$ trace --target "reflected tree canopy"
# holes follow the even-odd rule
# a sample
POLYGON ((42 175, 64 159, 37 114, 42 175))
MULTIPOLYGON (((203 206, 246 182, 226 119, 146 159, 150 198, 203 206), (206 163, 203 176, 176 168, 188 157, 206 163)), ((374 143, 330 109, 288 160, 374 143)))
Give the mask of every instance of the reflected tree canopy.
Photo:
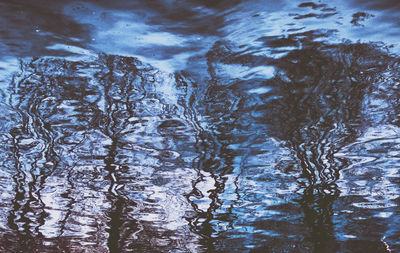
POLYGON ((375 145, 384 145, 394 152, 383 156, 385 164, 396 169, 399 128, 398 59, 385 51, 381 45, 356 43, 330 44, 317 40, 328 36, 329 32, 314 31, 285 37, 275 36, 258 38, 261 43, 282 56, 270 57, 248 53, 229 41, 219 41, 206 53, 208 76, 200 80, 185 71, 167 74, 134 58, 103 54, 89 60, 69 60, 44 57, 23 61, 2 95, 1 118, 1 182, 4 188, 1 195, 2 211, 0 223, 1 235, 0 247, 3 251, 78 252, 82 249, 98 252, 166 252, 171 251, 194 252, 215 252, 231 250, 322 252, 358 252, 366 245, 377 252, 385 252, 388 243, 398 249, 398 218, 385 219, 385 213, 398 213, 398 176, 385 177, 385 170, 368 158, 381 151, 371 142, 363 141, 368 133, 378 135, 383 125, 395 137, 375 145), (352 232, 361 215, 362 225, 369 233, 354 240, 342 237, 352 232), (363 168, 369 168, 375 181, 370 185, 351 186, 367 175, 363 168), (383 193, 368 200, 370 206, 366 209, 364 192, 369 190, 383 193), (367 150, 353 160, 354 150, 367 150), (350 210, 345 208, 349 203, 355 203, 350 210), (285 51, 282 47, 298 47, 285 51))

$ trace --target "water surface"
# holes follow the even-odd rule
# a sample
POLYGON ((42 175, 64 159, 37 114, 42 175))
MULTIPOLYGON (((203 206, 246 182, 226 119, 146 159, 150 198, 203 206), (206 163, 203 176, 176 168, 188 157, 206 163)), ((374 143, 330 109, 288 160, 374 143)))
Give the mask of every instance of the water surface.
POLYGON ((400 252, 399 186, 400 120, 399 1, 267 1, 116 1, 1 1, 0 55, 0 179, 1 183, 0 248, 2 252, 391 252, 400 252))

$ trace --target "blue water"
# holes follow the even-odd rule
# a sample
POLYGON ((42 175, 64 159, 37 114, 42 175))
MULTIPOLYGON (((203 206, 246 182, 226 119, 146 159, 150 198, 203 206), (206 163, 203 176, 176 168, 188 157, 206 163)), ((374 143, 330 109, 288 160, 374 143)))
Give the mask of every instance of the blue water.
POLYGON ((253 0, 243 1, 170 0, 138 1, 21 1, 0 1, 0 150, 0 252, 400 252, 400 176, 400 65, 399 61, 400 17, 400 2, 396 0, 272 1, 253 0))

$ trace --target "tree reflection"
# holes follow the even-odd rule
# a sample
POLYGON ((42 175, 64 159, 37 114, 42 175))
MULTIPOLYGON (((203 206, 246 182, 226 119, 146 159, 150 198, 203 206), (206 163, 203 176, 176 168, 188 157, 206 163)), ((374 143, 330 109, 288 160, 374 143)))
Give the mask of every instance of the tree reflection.
POLYGON ((75 62, 53 59, 37 59, 21 64, 21 72, 16 74, 10 88, 10 111, 19 113, 21 118, 9 132, 13 144, 11 151, 15 162, 9 169, 14 172, 14 185, 15 195, 8 218, 8 226, 15 235, 13 239, 5 239, 7 247, 16 251, 26 251, 29 247, 38 250, 75 249, 84 248, 90 250, 116 252, 138 250, 149 251, 181 247, 179 242, 183 237, 188 242, 182 247, 192 247, 195 237, 186 231, 184 200, 174 195, 174 191, 185 191, 186 183, 191 186, 190 182, 180 182, 183 174, 187 176, 187 162, 177 156, 179 149, 185 147, 182 152, 191 153, 187 147, 191 140, 190 122, 185 118, 192 114, 187 111, 184 97, 180 95, 174 97, 175 91, 162 88, 161 83, 173 82, 173 77, 164 76, 158 71, 132 58, 101 55, 96 62, 75 62), (181 130, 175 129, 174 135, 164 135, 162 127, 174 117, 181 121, 181 130), (175 215, 172 204, 183 206, 175 215), (157 178, 161 178, 160 182, 152 183, 157 178))
POLYGON ((162 251, 181 251, 271 250, 310 252, 333 252, 343 245, 336 236, 335 205, 341 193, 337 182, 343 169, 348 167, 350 161, 334 157, 340 148, 357 140, 363 130, 364 104, 374 85, 394 59, 380 49, 378 45, 345 43, 332 45, 320 40, 329 36, 329 31, 315 31, 286 37, 261 37, 260 43, 279 53, 279 58, 251 54, 229 42, 217 42, 207 55, 209 81, 197 83, 190 74, 183 72, 168 75, 133 58, 100 54, 96 60, 70 61, 40 58, 21 63, 20 71, 15 74, 7 92, 8 103, 1 111, 1 140, 5 172, 12 174, 10 197, 4 196, 6 222, 2 221, 2 244, 16 252, 32 249, 51 252, 86 249, 99 252, 162 251), (13 119, 10 123, 2 118, 13 119))
MULTIPOLYGON (((286 50, 286 55, 277 59, 246 54, 232 44, 221 42, 217 43, 208 55, 209 72, 212 80, 207 93, 209 99, 203 113, 211 116, 214 133, 220 146, 227 147, 244 142, 236 140, 241 137, 246 138, 250 132, 260 140, 265 133, 282 140, 292 151, 297 162, 296 168, 301 172, 297 179, 299 196, 296 200, 303 209, 304 221, 307 226, 306 233, 300 225, 296 234, 306 234, 306 241, 315 252, 335 251, 339 245, 336 241, 333 220, 333 205, 340 193, 336 184, 341 170, 348 165, 348 161, 334 157, 340 148, 356 139, 362 129, 362 106, 365 97, 369 95, 372 86, 393 60, 375 44, 356 44, 346 43, 334 45, 314 41, 329 36, 329 32, 315 31, 293 35, 283 38, 278 36, 260 38, 266 45, 280 53, 287 46, 302 45, 299 49, 286 50), (238 79, 231 78, 233 72, 244 71, 243 66, 259 67, 264 65, 276 67, 274 77, 266 80, 249 73, 238 79), (255 91, 266 92, 260 94, 247 92, 255 87, 255 91), (223 72, 227 69, 231 72, 223 72)), ((212 152, 220 157, 234 157, 233 150, 220 148, 221 153, 212 152)), ((282 247, 274 244, 271 237, 266 244, 270 250, 282 247)), ((251 162, 243 158, 243 154, 237 154, 247 163, 240 168, 245 170, 251 167, 251 162)), ((278 173, 283 167, 279 166, 266 173, 278 173)), ((257 153, 257 147, 247 146, 253 153, 257 153)), ((260 221, 271 217, 259 217, 260 221)), ((270 226, 262 229, 271 230, 270 226)), ((278 233, 281 228, 275 228, 278 233)))

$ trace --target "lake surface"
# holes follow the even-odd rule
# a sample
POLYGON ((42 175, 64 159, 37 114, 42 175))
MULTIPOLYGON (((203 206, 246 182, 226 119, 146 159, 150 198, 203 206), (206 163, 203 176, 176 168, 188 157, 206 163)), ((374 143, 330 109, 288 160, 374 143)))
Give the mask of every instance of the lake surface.
POLYGON ((34 1, 10 0, 0 2, 0 205, 0 252, 361 252, 400 252, 400 14, 400 2, 396 0, 334 0, 330 1, 248 0, 208 0, 34 1))

